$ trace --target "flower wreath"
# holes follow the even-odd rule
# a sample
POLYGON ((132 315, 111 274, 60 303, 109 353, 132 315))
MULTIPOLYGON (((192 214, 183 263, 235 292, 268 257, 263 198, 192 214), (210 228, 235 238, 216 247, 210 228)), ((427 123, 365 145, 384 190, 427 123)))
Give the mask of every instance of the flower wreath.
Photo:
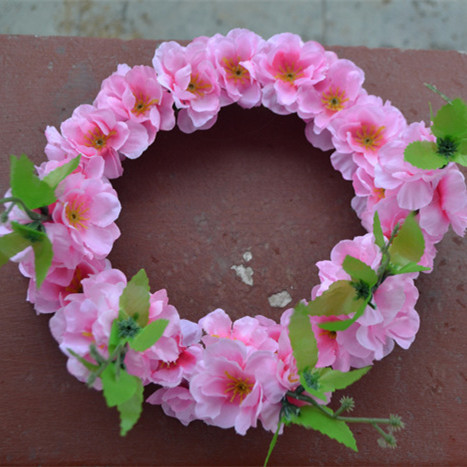
POLYGON ((467 225, 467 192, 463 176, 454 162, 467 165, 467 106, 460 99, 449 101, 437 114, 430 129, 423 122, 408 124, 399 109, 363 90, 364 72, 351 61, 339 58, 314 41, 303 42, 298 35, 282 33, 265 40, 251 31, 236 28, 224 36, 198 37, 185 47, 175 42, 163 42, 155 52, 153 67, 119 65, 117 71, 104 80, 93 105, 79 105, 58 130, 51 126, 45 130, 47 160, 36 169, 26 156, 11 159, 11 188, 2 201, 6 207, 0 227, 0 265, 12 258, 30 281, 27 298, 39 313, 51 313, 50 331, 67 357, 68 372, 102 392, 108 405, 119 409, 123 436, 138 421, 143 399, 143 386, 154 383, 160 386, 146 401, 161 405, 164 412, 186 425, 196 419, 243 435, 259 421, 265 429, 275 432, 272 447, 284 425, 295 423, 318 430, 356 450, 356 442, 347 424, 356 421, 371 423, 381 435, 383 444, 395 445, 394 431, 404 425, 396 415, 385 419, 355 419, 342 415, 354 407, 351 398, 343 398, 336 412, 326 406, 334 390, 344 388, 366 374, 370 365, 388 355, 396 344, 407 350, 420 326, 415 307, 418 295, 414 282, 420 271, 431 271, 436 246, 450 226, 461 236, 467 225), (368 234, 339 242, 331 251, 331 259, 318 262, 320 284, 313 288, 311 298, 284 312, 279 323, 262 316, 244 317, 233 322, 221 308, 211 312, 197 323, 181 318, 163 289, 151 294, 144 269, 129 280, 106 259, 120 233, 115 223, 122 207, 109 180, 123 175, 122 160, 138 158, 154 141, 158 131, 179 127, 185 134, 214 126, 220 108, 235 102, 245 109, 262 105, 278 114, 296 113, 306 124, 305 136, 317 149, 335 149, 330 161, 346 180, 351 180, 356 194, 351 203, 368 234))

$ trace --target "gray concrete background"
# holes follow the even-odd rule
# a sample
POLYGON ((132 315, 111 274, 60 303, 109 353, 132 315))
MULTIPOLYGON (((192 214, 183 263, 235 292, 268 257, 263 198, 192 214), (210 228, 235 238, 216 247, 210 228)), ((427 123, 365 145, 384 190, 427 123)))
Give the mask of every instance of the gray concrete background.
POLYGON ((267 38, 276 33, 285 31, 297 33, 305 40, 316 40, 326 45, 340 45, 421 49, 438 49, 467 50, 467 0, 0 0, 0 34, 20 34, 110 37, 126 39, 136 38, 155 39, 191 39, 200 35, 211 35, 217 32, 224 33, 235 27, 248 28, 267 38))

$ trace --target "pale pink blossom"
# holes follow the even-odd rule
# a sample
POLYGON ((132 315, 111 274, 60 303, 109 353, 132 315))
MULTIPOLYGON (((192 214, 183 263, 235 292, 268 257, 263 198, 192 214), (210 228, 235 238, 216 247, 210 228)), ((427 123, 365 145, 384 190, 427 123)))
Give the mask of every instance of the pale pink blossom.
POLYGON ((200 326, 206 334, 202 340, 205 345, 209 345, 215 342, 220 338, 227 338, 240 341, 249 346, 258 349, 273 351, 277 350, 277 343, 269 335, 268 328, 263 326, 258 319, 246 316, 237 320, 233 323, 228 315, 222 309, 217 309, 207 315, 199 321, 200 326))
POLYGON ((145 400, 150 404, 161 405, 162 409, 167 416, 171 416, 177 418, 183 425, 187 426, 189 423, 197 418, 195 414, 195 402, 188 388, 181 386, 169 388, 164 387, 157 390, 145 400))
POLYGON ((100 178, 87 178, 81 173, 73 173, 61 182, 56 192, 58 199, 51 212, 54 222, 65 225, 76 248, 81 250, 87 257, 103 258, 108 255, 114 242, 119 237, 120 232, 114 221, 118 218, 121 206, 116 193, 108 181, 100 178))
POLYGON ((121 155, 133 159, 139 157, 148 146, 148 133, 142 124, 132 121, 122 122, 117 120, 115 114, 109 109, 99 109, 90 105, 81 105, 74 110, 71 118, 64 121, 61 125, 61 133, 68 143, 81 155, 83 164, 89 159, 96 156, 102 157, 106 163, 104 173, 106 177, 111 178, 119 177, 123 171, 121 164, 121 155))
MULTIPOLYGON (((119 299, 122 292, 126 285, 126 278, 121 271, 114 269, 109 269, 81 280, 83 292, 69 295, 67 303, 54 314, 48 323, 52 334, 59 344, 60 349, 68 356, 67 367, 70 373, 83 382, 87 380, 89 372, 78 360, 69 353, 68 348, 93 363, 89 352, 91 343, 95 345, 103 356, 107 357, 107 347, 113 320, 118 317, 119 299)), ((96 387, 101 387, 101 383, 97 380, 96 387)))
POLYGON ((148 144, 152 144, 159 130, 171 130, 175 124, 175 118, 173 108, 173 99, 170 93, 161 86, 157 79, 157 75, 153 67, 143 66, 136 66, 132 68, 122 63, 113 74, 102 82, 101 89, 94 102, 97 108, 104 109, 111 109, 119 120, 126 122, 130 120, 143 124, 148 132, 148 144))
POLYGON ((280 114, 287 114, 300 111, 302 95, 300 93, 301 88, 306 85, 313 85, 324 79, 328 65, 324 48, 316 42, 310 41, 304 43, 298 35, 287 33, 273 35, 256 57, 259 79, 263 87, 263 95, 262 104, 274 112, 280 114))
POLYGON ((344 59, 340 59, 333 62, 329 67, 325 79, 313 85, 310 83, 300 89, 299 97, 301 104, 297 114, 304 120, 314 118, 313 124, 315 128, 315 132, 319 133, 326 128, 330 121, 338 115, 340 111, 352 106, 360 95, 364 93, 362 86, 364 79, 364 72, 351 61, 344 59))
POLYGON ((400 134, 406 125, 405 119, 399 110, 391 105, 389 101, 383 104, 382 99, 369 95, 362 95, 354 105, 342 111, 329 123, 328 128, 333 135, 332 140, 337 154, 330 159, 335 169, 340 171, 346 179, 350 179, 356 167, 362 167, 373 176, 374 168, 378 162, 378 154, 380 149, 389 141, 400 134), (346 164, 353 166, 354 170, 349 170, 346 164))
POLYGON ((166 42, 157 47, 153 61, 153 65, 158 75, 158 79, 162 86, 170 90, 176 106, 180 109, 177 120, 178 127, 185 133, 190 133, 198 129, 207 129, 212 127, 216 121, 220 106, 220 89, 217 69, 207 51, 207 38, 201 37, 194 40, 186 48, 175 42, 166 42))
POLYGON ((284 392, 277 381, 270 376, 276 373, 277 360, 273 353, 260 350, 249 352, 246 346, 238 340, 220 339, 206 348, 203 357, 198 364, 191 379, 189 389, 196 403, 195 410, 196 417, 204 421, 208 424, 224 428, 234 427, 237 433, 244 435, 248 428, 257 426, 257 421, 263 408, 271 404, 277 404, 281 399, 284 392))
POLYGON ((258 52, 264 45, 265 41, 255 33, 245 29, 233 29, 225 36, 218 34, 209 39, 208 46, 210 53, 214 58, 215 65, 217 69, 222 90, 221 97, 221 105, 227 105, 235 102, 243 108, 251 108, 260 104, 261 98, 261 87, 256 77, 257 73, 257 66, 253 59, 258 52))
POLYGON ((452 166, 443 170, 442 174, 434 183, 435 187, 433 197, 429 205, 425 206, 420 209, 420 225, 429 235, 441 239, 451 224, 453 229, 458 235, 463 236, 467 225, 467 192, 464 175, 460 172, 456 166, 452 166))

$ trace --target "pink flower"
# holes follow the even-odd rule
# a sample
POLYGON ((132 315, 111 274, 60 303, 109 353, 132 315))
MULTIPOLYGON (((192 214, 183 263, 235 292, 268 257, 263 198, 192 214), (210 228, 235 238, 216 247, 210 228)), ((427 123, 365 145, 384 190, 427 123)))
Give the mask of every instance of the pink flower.
POLYGON ((173 387, 173 388, 160 388, 147 398, 146 402, 152 404, 161 405, 165 414, 176 418, 186 426, 192 421, 196 419, 195 410, 195 402, 189 390, 182 386, 173 387))
POLYGON ((177 123, 180 129, 187 134, 199 129, 207 129, 212 127, 217 119, 217 115, 220 109, 220 90, 217 71, 207 52, 207 38, 201 37, 190 43, 186 48, 175 42, 166 42, 157 47, 153 61, 153 65, 158 75, 158 79, 162 86, 171 91, 176 105, 180 110, 177 123))
POLYGON ((227 338, 240 341, 249 346, 258 349, 273 351, 277 350, 277 342, 270 338, 267 327, 264 327, 258 319, 247 316, 235 321, 233 324, 229 316, 222 309, 217 309, 201 319, 199 323, 201 327, 207 335, 203 337, 203 343, 207 346, 215 342, 220 338, 227 338))
MULTIPOLYGON (((57 311, 52 317, 49 323, 52 334, 59 344, 60 349, 69 357, 67 364, 68 371, 81 381, 85 382, 90 372, 74 357, 67 350, 70 349, 82 357, 92 362, 89 352, 90 345, 94 344, 104 356, 107 356, 107 346, 113 320, 118 317, 119 299, 122 292, 126 285, 126 278, 123 273, 115 269, 109 269, 82 280, 83 292, 70 295, 68 303, 57 311)), ((97 389, 101 386, 100 380, 96 384, 97 389)))
POLYGON ((72 117, 62 123, 61 128, 62 134, 67 141, 83 158, 82 162, 85 164, 87 159, 97 156, 102 157, 105 162, 104 176, 111 178, 115 178, 121 175, 123 170, 121 165, 120 154, 132 159, 139 157, 148 146, 148 134, 144 126, 138 123, 130 121, 126 123, 117 120, 114 113, 109 109, 98 109, 90 105, 81 105, 74 110, 72 117))
POLYGON ((114 242, 120 235, 120 231, 114 222, 120 213, 121 207, 115 190, 111 187, 110 183, 99 178, 87 178, 81 173, 73 173, 60 183, 57 192, 58 200, 51 212, 54 221, 67 227, 70 236, 77 248, 89 257, 102 258, 108 255, 114 242))
POLYGON ((196 417, 203 420, 208 424, 224 428, 234 427, 237 433, 244 435, 249 427, 255 427, 263 407, 279 402, 284 392, 278 383, 270 376, 275 374, 277 361, 273 353, 265 351, 259 351, 249 352, 246 346, 241 342, 228 339, 221 339, 206 348, 190 382, 190 391, 196 403, 195 410, 196 417))
POLYGON ((225 37, 218 34, 209 39, 208 46, 210 53, 214 58, 215 63, 219 76, 222 88, 221 101, 221 105, 227 105, 233 102, 237 102, 242 108, 251 108, 259 104, 261 100, 261 88, 256 78, 256 65, 253 59, 258 52, 263 46, 265 42, 260 36, 246 29, 232 29, 225 37))
POLYGON ((467 225, 467 190, 465 184, 465 179, 463 175, 455 165, 442 170, 442 175, 434 182, 435 188, 432 200, 429 205, 425 206, 420 209, 420 226, 430 235, 439 239, 446 233, 450 224, 458 235, 463 236, 467 225))
POLYGON ((153 68, 146 66, 136 66, 131 68, 127 65, 119 65, 117 71, 103 82, 100 91, 95 100, 96 107, 100 109, 111 109, 119 120, 126 122, 130 120, 144 125, 148 133, 148 144, 152 144, 156 134, 160 129, 169 131, 175 126, 175 120, 173 108, 173 99, 169 92, 163 89, 157 80, 157 74, 153 68))
POLYGON ((374 96, 364 96, 360 97, 354 105, 342 111, 329 123, 328 128, 333 136, 332 140, 337 152, 330 158, 334 168, 342 173, 345 179, 350 179, 357 167, 363 167, 369 174, 374 175, 374 168, 378 161, 378 152, 386 143, 399 134, 405 128, 406 122, 400 111, 391 105, 388 100, 383 106, 382 100, 374 96))
POLYGON ((352 106, 360 95, 364 93, 362 86, 364 79, 364 72, 352 62, 344 59, 340 59, 333 62, 330 66, 326 74, 326 78, 314 85, 303 86, 300 92, 301 105, 298 114, 302 119, 307 119, 314 118, 313 124, 317 134, 326 128, 330 121, 338 115, 340 111, 352 106))
POLYGON ((288 33, 276 34, 268 40, 265 46, 256 57, 259 79, 263 86, 263 105, 278 114, 288 114, 301 110, 301 96, 300 91, 303 85, 313 85, 324 79, 326 70, 328 65, 323 47, 315 41, 303 42, 298 35, 288 33))

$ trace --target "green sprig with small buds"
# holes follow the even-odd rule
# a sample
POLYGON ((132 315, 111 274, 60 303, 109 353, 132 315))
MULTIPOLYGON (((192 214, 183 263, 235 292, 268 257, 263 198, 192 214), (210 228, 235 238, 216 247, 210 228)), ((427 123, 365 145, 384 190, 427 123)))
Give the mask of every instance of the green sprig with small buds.
POLYGON ((168 324, 168 320, 160 319, 148 323, 150 302, 149 281, 144 269, 141 269, 128 283, 119 300, 119 317, 113 321, 108 346, 108 358, 101 355, 94 344, 90 346, 90 355, 94 362, 87 360, 70 349, 67 349, 69 353, 80 361, 90 372, 87 383, 91 388, 99 377, 103 387, 103 394, 108 407, 117 407, 120 415, 120 433, 123 437, 132 428, 139 418, 142 411, 143 393, 143 387, 141 379, 128 373, 124 363, 125 356, 129 349, 139 352, 143 352, 155 344, 162 335, 168 324))
POLYGON ((387 277, 400 274, 423 271, 429 269, 418 264, 424 252, 425 247, 423 235, 413 212, 408 215, 401 226, 397 223, 388 240, 384 236, 377 211, 374 216, 373 231, 375 243, 381 250, 381 261, 376 271, 360 260, 349 255, 345 257, 342 267, 352 279, 335 281, 328 289, 308 304, 300 303, 295 307, 289 323, 289 336, 301 384, 293 391, 289 391, 283 399, 278 428, 272 440, 265 463, 266 466, 277 440, 279 432, 284 425, 297 424, 320 432, 357 451, 356 441, 348 423, 364 423, 373 426, 380 436, 378 443, 385 447, 396 447, 394 432, 405 427, 399 416, 392 415, 388 418, 352 417, 343 414, 354 409, 355 404, 353 399, 345 396, 341 399, 339 408, 335 411, 326 406, 327 396, 337 390, 345 389, 358 380, 369 371, 370 367, 363 368, 347 372, 342 372, 328 368, 316 368, 318 357, 317 341, 311 326, 310 316, 333 316, 348 315, 352 317, 336 321, 320 323, 319 327, 328 331, 337 332, 347 329, 364 313, 367 306, 376 307, 372 301, 374 293, 387 277), (296 405, 293 401, 300 401, 301 405, 296 405))

